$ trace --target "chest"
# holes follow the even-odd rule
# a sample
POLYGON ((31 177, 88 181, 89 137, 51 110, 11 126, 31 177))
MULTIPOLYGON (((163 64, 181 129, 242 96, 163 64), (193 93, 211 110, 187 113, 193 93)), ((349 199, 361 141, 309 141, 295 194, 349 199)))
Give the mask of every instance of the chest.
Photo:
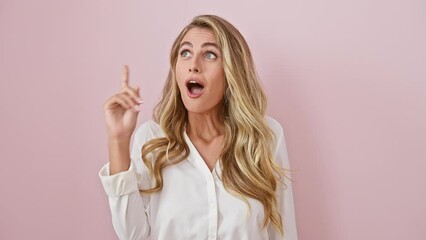
POLYGON ((205 166, 200 165, 197 161, 201 161, 198 156, 194 154, 190 154, 188 160, 164 169, 164 183, 162 191, 150 196, 150 212, 151 232, 155 239, 175 239, 177 235, 181 239, 208 239, 225 239, 267 239, 267 233, 260 228, 261 224, 264 219, 264 212, 262 204, 256 200, 248 198, 249 206, 241 199, 228 192, 224 187, 219 175, 211 174, 206 171, 205 166))
POLYGON ((221 153, 223 146, 223 137, 218 137, 208 142, 204 141, 200 139, 191 139, 192 142, 198 153, 204 161, 210 170, 211 172, 214 167, 221 153))

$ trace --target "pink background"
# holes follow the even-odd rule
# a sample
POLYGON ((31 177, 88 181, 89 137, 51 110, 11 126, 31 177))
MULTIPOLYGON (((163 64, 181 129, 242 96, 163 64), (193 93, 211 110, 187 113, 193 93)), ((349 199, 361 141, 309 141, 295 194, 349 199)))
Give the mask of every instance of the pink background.
POLYGON ((121 66, 125 63, 130 64, 130 84, 141 86, 145 103, 139 117, 139 124, 150 118, 154 104, 158 101, 168 68, 168 53, 174 39, 180 30, 193 16, 203 13, 219 14, 233 23, 245 36, 252 50, 258 70, 269 97, 269 114, 279 120, 284 127, 293 172, 296 213, 300 240, 376 240, 425 239, 426 233, 426 125, 426 3, 422 0, 394 0, 254 1, 118 1, 56 1, 52 0, 28 1, 0 0, 0 104, 1 108, 0 225, 0 239, 115 239, 107 199, 97 175, 101 166, 108 161, 105 127, 102 106, 108 98, 119 90, 121 66))

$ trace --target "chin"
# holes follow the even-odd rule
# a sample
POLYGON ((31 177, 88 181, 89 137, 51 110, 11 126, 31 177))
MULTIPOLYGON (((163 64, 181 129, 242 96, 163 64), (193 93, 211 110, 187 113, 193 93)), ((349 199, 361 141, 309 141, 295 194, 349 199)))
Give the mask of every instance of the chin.
POLYGON ((193 113, 202 114, 200 113, 208 112, 209 110, 209 108, 207 108, 201 104, 187 103, 184 100, 184 105, 187 111, 193 113))
POLYGON ((197 114, 205 114, 212 113, 216 112, 217 109, 221 107, 221 104, 219 103, 215 105, 211 105, 211 101, 210 104, 210 105, 199 103, 193 104, 195 103, 185 103, 184 101, 184 105, 188 113, 197 114))
POLYGON ((219 108, 222 107, 222 100, 223 96, 218 97, 220 96, 213 97, 209 94, 206 92, 202 95, 200 97, 194 98, 189 97, 188 94, 184 88, 183 92, 181 88, 181 99, 187 111, 193 113, 199 114, 208 113, 213 111, 213 112, 219 108))

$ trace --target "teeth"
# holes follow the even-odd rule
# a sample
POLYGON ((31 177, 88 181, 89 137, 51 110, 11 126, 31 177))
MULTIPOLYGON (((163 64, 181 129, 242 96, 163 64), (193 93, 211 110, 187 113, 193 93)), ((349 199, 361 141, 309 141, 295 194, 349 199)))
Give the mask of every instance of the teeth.
POLYGON ((201 83, 195 80, 190 80, 187 82, 187 86, 189 84, 198 84, 202 86, 203 87, 204 87, 201 83))

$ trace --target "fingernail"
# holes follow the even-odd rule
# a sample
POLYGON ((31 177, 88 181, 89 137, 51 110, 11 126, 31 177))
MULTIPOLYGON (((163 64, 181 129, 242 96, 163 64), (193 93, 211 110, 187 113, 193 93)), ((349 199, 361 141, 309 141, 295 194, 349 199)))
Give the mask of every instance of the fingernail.
POLYGON ((139 98, 138 101, 138 102, 142 104, 144 101, 143 100, 139 98))
POLYGON ((139 111, 140 109, 138 105, 135 105, 134 108, 135 111, 139 111))

